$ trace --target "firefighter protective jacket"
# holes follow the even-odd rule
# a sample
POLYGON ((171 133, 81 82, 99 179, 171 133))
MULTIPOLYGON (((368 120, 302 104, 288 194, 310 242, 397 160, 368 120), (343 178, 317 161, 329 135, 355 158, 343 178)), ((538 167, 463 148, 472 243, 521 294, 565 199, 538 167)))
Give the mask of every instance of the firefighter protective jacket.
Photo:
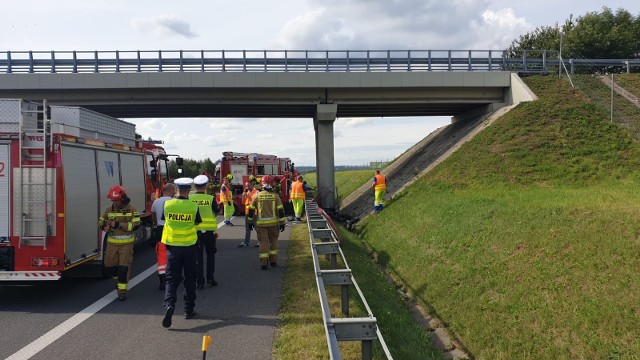
POLYGON ((253 199, 249 207, 248 221, 253 222, 255 217, 255 222, 256 226, 271 226, 284 225, 286 222, 283 205, 278 194, 264 190, 258 193, 253 199))
POLYGON ((106 209, 103 215, 99 218, 98 225, 100 229, 104 228, 108 221, 112 221, 116 223, 116 226, 111 228, 107 235, 107 241, 110 243, 122 244, 134 242, 135 238, 132 232, 141 224, 140 215, 131 204, 126 204, 116 209, 113 205, 106 209))

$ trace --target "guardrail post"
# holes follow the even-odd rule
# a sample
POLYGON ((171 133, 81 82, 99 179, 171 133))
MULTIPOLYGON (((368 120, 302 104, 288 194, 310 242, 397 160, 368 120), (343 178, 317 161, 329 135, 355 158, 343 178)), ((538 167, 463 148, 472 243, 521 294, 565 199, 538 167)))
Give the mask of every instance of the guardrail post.
POLYGON ((344 316, 349 316, 349 286, 347 285, 341 285, 341 304, 342 312, 344 316))
POLYGON ((183 61, 183 50, 180 50, 179 53, 180 70, 180 72, 183 72, 184 68, 182 67, 184 66, 183 61))
POLYGON ((119 53, 118 49, 117 51, 116 49, 115 54, 116 60, 115 58, 116 64, 116 70, 115 70, 117 73, 120 72, 119 54, 119 53))
POLYGON ((470 49, 468 52, 468 71, 473 71, 472 62, 472 52, 470 49))
POLYGON ((75 49, 73 52, 73 73, 77 73, 77 57, 75 49))
POLYGON ((222 71, 224 72, 226 71, 225 54, 225 50, 222 50, 222 71))
POLYGON ((160 49, 158 52, 159 68, 159 72, 163 72, 162 56, 162 52, 160 49))
POLYGON ((573 59, 571 59, 569 60, 570 64, 570 72, 573 76, 574 72, 574 66, 573 59))
POLYGON ((451 50, 448 50, 448 71, 451 71, 452 69, 452 65, 451 50))
POLYGON ((140 50, 137 50, 137 72, 141 72, 141 61, 140 50))
POLYGON ((94 73, 98 73, 99 72, 98 59, 98 50, 94 51, 94 73))
POLYGON ((411 57, 411 50, 408 50, 407 53, 407 71, 412 71, 411 64, 412 66, 411 57))
POLYGON ((204 72, 205 70, 204 52, 204 50, 201 50, 200 52, 201 56, 201 71, 204 72))
POLYGON ((246 72, 247 70, 246 64, 247 60, 246 55, 246 50, 244 50, 242 51, 243 55, 243 72, 246 72))
POLYGON ((371 340, 363 340, 361 345, 362 355, 362 359, 365 360, 371 360, 373 356, 373 341, 371 340))
POLYGON ((391 71, 390 64, 390 52, 391 51, 387 50, 387 71, 391 71))
POLYGON ((7 73, 12 73, 12 68, 11 55, 11 51, 7 51, 7 73))
POLYGON ((629 74, 630 72, 630 64, 629 60, 625 60, 626 69, 626 73, 629 74))

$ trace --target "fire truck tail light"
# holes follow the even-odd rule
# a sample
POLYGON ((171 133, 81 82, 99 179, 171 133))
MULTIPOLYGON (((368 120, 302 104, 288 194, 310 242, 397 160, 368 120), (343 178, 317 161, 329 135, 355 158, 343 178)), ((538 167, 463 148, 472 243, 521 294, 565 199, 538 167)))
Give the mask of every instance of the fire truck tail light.
POLYGON ((60 265, 61 263, 60 259, 52 257, 44 257, 42 258, 32 258, 32 266, 37 267, 55 267, 60 265))

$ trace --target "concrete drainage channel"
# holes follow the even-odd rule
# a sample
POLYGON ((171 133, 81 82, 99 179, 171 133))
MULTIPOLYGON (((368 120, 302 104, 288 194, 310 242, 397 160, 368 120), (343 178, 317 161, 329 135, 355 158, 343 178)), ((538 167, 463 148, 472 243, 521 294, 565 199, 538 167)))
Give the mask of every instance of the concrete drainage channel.
POLYGON ((361 341, 362 360, 370 360, 373 356, 373 342, 377 340, 380 344, 385 354, 387 359, 393 359, 379 329, 375 318, 347 263, 341 248, 334 228, 330 225, 330 221, 316 203, 308 200, 305 203, 311 248, 326 337, 331 360, 342 360, 338 341, 361 341), (333 318, 331 314, 325 286, 341 286, 341 307, 343 318, 333 318), (349 291, 352 287, 356 290, 367 312, 367 317, 349 317, 349 291), (323 255, 329 257, 330 269, 321 269, 318 256, 323 255), (340 256, 344 268, 338 269, 338 256, 340 256))

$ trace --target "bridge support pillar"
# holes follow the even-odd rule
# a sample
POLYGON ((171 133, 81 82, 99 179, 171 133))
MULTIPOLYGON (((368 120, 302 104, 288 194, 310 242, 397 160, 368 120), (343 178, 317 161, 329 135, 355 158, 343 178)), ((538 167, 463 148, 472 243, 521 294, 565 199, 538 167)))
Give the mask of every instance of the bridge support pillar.
POLYGON ((335 212, 335 184, 334 171, 335 167, 334 156, 334 134, 333 127, 337 112, 337 104, 318 104, 314 120, 315 138, 318 199, 320 206, 328 212, 335 212))

